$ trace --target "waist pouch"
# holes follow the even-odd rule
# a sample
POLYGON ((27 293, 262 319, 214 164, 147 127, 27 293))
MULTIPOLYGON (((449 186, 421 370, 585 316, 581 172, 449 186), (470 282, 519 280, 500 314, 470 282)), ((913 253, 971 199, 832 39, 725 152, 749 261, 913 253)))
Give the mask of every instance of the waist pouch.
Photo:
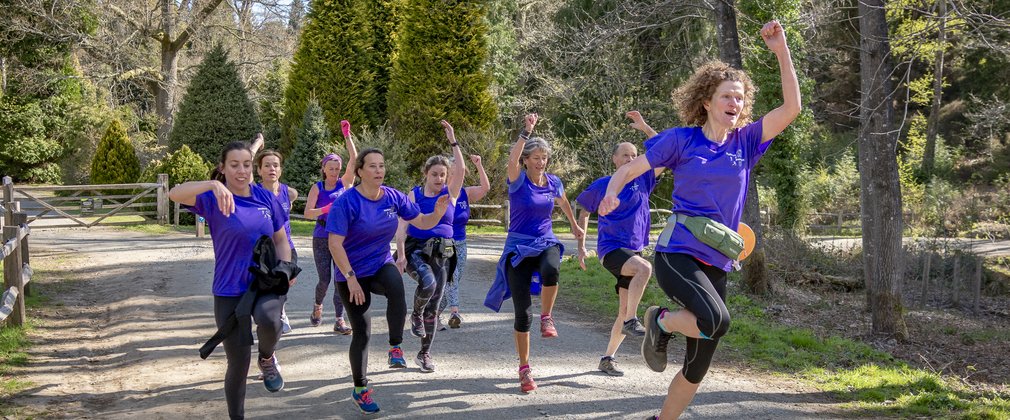
POLYGON ((675 213, 668 218, 667 224, 659 238, 658 243, 663 246, 667 246, 677 223, 682 224, 701 242, 715 249, 724 255, 734 260, 738 259, 745 247, 744 239, 738 233, 727 226, 710 218, 702 216, 688 216, 683 214, 675 213))
POLYGON ((426 240, 421 240, 408 236, 405 241, 406 253, 411 253, 416 250, 420 250, 423 256, 427 258, 440 257, 448 259, 455 255, 455 241, 450 238, 430 238, 426 240))

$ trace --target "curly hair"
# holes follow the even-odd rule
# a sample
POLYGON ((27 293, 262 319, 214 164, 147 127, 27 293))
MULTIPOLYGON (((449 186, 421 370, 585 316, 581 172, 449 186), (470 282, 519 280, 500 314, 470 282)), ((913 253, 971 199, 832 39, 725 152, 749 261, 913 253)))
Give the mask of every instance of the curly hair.
POLYGON ((737 128, 750 123, 753 104, 757 89, 747 74, 743 71, 732 67, 722 61, 714 60, 704 64, 696 70, 689 80, 672 93, 672 100, 678 111, 682 124, 689 126, 701 126, 706 123, 708 116, 704 105, 705 101, 710 101, 720 84, 725 81, 741 82, 744 86, 744 106, 737 121, 737 128))

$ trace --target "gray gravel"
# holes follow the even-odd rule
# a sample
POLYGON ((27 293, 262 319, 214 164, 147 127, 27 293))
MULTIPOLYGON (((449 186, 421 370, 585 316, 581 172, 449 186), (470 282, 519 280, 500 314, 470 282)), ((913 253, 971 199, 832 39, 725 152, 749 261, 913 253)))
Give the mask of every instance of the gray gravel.
MULTIPOLYGON (((16 372, 34 385, 9 400, 20 414, 47 417, 156 418, 225 418, 222 384, 225 362, 221 347, 206 362, 198 358, 197 349, 213 332, 211 285, 213 251, 209 240, 181 234, 153 235, 113 229, 35 231, 30 239, 34 265, 51 281, 63 279, 59 284, 39 284, 40 289, 58 294, 49 310, 34 315, 38 322, 29 364, 16 372)), ((511 304, 507 301, 501 313, 493 313, 481 305, 501 249, 500 237, 472 238, 468 269, 462 287, 464 327, 437 333, 433 350, 436 372, 421 374, 412 361, 420 342, 405 331, 404 348, 410 368, 401 370, 386 369, 388 331, 384 316, 384 298, 375 301, 368 373, 382 411, 379 417, 457 419, 606 418, 645 418, 658 412, 682 351, 682 344, 671 345, 671 366, 665 373, 650 372, 638 354, 639 339, 627 339, 617 357, 625 377, 609 378, 596 370, 612 319, 586 319, 557 311, 559 339, 541 340, 534 325, 531 364, 540 389, 529 395, 520 394, 512 330, 511 304)), ((324 326, 310 327, 308 320, 316 277, 309 238, 295 238, 305 270, 289 297, 287 309, 295 330, 282 338, 278 354, 286 384, 284 391, 270 395, 255 379, 255 368, 251 369, 246 406, 248 418, 360 418, 350 397, 351 381, 346 351, 351 337, 331 334, 333 309, 328 302, 324 326)), ((684 418, 830 418, 838 415, 837 404, 829 396, 788 379, 716 363, 684 418)), ((404 277, 409 303, 415 282, 404 277)), ((563 278, 559 303, 566 299, 563 278)))

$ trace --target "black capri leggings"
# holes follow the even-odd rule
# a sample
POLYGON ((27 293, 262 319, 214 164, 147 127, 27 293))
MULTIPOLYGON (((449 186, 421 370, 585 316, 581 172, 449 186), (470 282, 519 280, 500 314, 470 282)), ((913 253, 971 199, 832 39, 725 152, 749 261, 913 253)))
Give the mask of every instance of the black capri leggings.
POLYGON ((539 272, 540 280, 543 287, 558 286, 560 270, 560 248, 557 244, 546 249, 536 256, 524 258, 517 266, 513 267, 510 262, 512 257, 511 253, 507 258, 506 264, 507 268, 506 275, 515 312, 514 328, 516 332, 526 333, 530 331, 532 313, 531 312, 532 300, 530 289, 533 273, 539 272))
MULTIPOLYGON (((224 388, 230 419, 241 419, 244 415, 244 403, 246 392, 246 379, 249 370, 251 355, 248 346, 241 346, 241 334, 236 331, 226 337, 223 342, 227 363, 224 388)), ((253 309, 253 318, 257 326, 257 330, 259 357, 264 358, 272 356, 280 337, 281 325, 281 311, 287 296, 280 296, 272 294, 258 296, 253 309)), ((214 303, 215 320, 218 327, 225 323, 229 315, 233 314, 242 297, 228 297, 214 296, 214 303)))
POLYGON ((691 383, 700 383, 709 369, 719 338, 729 330, 730 322, 730 315, 725 304, 726 295, 727 273, 721 269, 700 263, 693 257, 686 254, 656 252, 654 266, 658 283, 667 296, 696 316, 698 327, 704 339, 688 338, 683 370, 684 377, 691 383))
POLYGON ((392 263, 386 263, 374 275, 357 279, 364 293, 365 300, 362 305, 353 304, 350 300, 349 289, 346 282, 336 282, 336 288, 347 312, 352 329, 352 339, 348 351, 354 384, 357 388, 366 386, 368 381, 366 377, 367 365, 367 349, 370 336, 370 320, 369 309, 373 294, 385 296, 387 300, 386 315, 389 331, 389 346, 395 346, 402 343, 403 331, 407 311, 404 294, 403 279, 397 268, 392 263))

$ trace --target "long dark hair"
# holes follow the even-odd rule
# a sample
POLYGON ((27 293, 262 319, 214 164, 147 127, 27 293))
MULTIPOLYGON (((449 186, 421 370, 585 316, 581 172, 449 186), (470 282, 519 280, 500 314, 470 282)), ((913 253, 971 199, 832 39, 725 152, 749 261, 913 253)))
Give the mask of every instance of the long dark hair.
POLYGON ((361 184, 361 177, 358 172, 358 171, 364 167, 365 163, 365 157, 370 154, 377 153, 384 158, 384 154, 380 149, 376 148, 368 148, 359 152, 355 159, 355 167, 354 169, 357 181, 356 181, 355 185, 361 184))
POLYGON ((249 143, 241 141, 233 141, 226 144, 222 150, 218 164, 214 167, 210 173, 210 179, 219 181, 223 184, 226 184, 226 179, 220 168, 223 166, 227 158, 228 153, 235 150, 243 150, 248 151, 251 155, 253 154, 249 143))

